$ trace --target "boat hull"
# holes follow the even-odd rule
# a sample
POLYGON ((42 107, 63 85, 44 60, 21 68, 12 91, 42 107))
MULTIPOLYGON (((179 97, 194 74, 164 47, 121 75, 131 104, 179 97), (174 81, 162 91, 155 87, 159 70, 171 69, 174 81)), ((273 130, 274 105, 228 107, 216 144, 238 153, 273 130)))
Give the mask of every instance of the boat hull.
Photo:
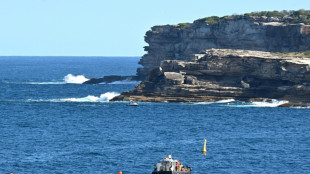
POLYGON ((191 174, 191 171, 153 171, 152 174, 191 174))
POLYGON ((126 106, 138 106, 138 104, 129 104, 126 106))

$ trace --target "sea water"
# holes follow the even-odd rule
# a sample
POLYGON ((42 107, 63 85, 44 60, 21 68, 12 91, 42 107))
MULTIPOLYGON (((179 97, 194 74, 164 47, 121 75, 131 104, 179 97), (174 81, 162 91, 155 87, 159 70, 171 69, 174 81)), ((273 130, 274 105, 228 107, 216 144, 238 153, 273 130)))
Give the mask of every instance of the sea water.
POLYGON ((247 103, 231 100, 213 102, 181 103, 139 103, 139 107, 129 107, 126 102, 108 102, 108 100, 124 91, 132 90, 139 82, 125 81, 104 84, 84 85, 83 82, 90 78, 98 78, 108 75, 134 75, 140 58, 136 57, 0 57, 0 173, 8 173, 12 172, 17 174, 40 173, 82 173, 101 174, 116 173, 121 170, 125 174, 150 174, 155 163, 169 154, 178 159, 185 165, 191 166, 194 174, 221 173, 310 173, 310 109, 292 108, 276 108, 282 101, 255 103, 247 103), (207 155, 201 153, 204 138, 207 139, 207 155))

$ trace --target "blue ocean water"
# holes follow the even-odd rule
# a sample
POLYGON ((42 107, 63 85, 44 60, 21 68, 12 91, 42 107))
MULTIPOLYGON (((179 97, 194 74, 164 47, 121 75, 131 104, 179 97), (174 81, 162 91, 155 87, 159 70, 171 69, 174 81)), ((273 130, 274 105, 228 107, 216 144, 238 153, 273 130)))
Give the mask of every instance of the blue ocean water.
POLYGON ((185 165, 190 165, 193 169, 193 174, 220 173, 310 173, 310 109, 292 108, 276 108, 277 102, 271 103, 244 103, 232 100, 209 103, 142 103, 137 107, 128 107, 126 102, 107 102, 108 99, 124 91, 133 89, 138 82, 130 82, 126 81, 109 84, 86 85, 80 84, 86 77, 102 77, 106 75, 134 75, 140 58, 125 57, 0 57, 0 173, 69 173, 116 174, 120 169, 125 174, 150 174, 156 162, 169 154, 178 159, 185 165), (205 157, 201 152, 204 138, 208 140, 207 147, 208 152, 205 157))

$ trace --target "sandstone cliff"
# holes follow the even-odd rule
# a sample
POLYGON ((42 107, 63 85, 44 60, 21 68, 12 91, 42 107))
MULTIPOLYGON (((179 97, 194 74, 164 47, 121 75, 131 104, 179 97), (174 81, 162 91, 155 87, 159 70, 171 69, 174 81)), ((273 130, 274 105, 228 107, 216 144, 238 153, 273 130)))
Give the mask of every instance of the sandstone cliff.
MULTIPOLYGON (((139 62, 143 67, 137 70, 138 78, 145 80, 132 91, 125 92, 112 100, 161 101, 175 102, 186 101, 212 101, 232 98, 243 101, 251 101, 269 99, 281 99, 296 102, 310 103, 310 58, 293 57, 304 53, 289 53, 293 52, 306 51, 309 53, 310 47, 310 11, 300 10, 299 11, 269 12, 264 12, 222 17, 210 17, 197 20, 192 23, 186 23, 175 25, 168 25, 154 26, 146 33, 145 40, 149 45, 144 48, 147 52, 139 62)), ((308 53, 302 57, 310 57, 308 53)))
POLYGON ((273 98, 287 100, 294 102, 310 102, 310 58, 282 57, 278 55, 267 52, 242 50, 222 49, 211 49, 192 56, 192 59, 187 61, 175 60, 168 60, 162 61, 160 67, 154 69, 150 72, 147 80, 137 86, 134 91, 124 92, 113 100, 162 101, 178 102, 182 101, 212 101, 233 98, 237 100, 246 101, 261 100, 265 98, 269 99, 273 98))
POLYGON ((303 51, 310 50, 310 25, 306 25, 302 23, 298 24, 286 23, 290 21, 290 16, 278 17, 258 17, 246 15, 241 15, 237 16, 226 17, 214 23, 204 19, 197 20, 192 23, 175 25, 163 25, 151 27, 151 30, 146 33, 145 40, 148 44, 145 48, 146 53, 139 62, 144 67, 137 70, 137 74, 140 78, 145 79, 150 71, 160 65, 161 61, 166 60, 182 60, 186 61, 191 60, 191 55, 196 54, 203 50, 214 48, 223 49, 238 49, 264 51, 275 52, 284 52, 303 51))

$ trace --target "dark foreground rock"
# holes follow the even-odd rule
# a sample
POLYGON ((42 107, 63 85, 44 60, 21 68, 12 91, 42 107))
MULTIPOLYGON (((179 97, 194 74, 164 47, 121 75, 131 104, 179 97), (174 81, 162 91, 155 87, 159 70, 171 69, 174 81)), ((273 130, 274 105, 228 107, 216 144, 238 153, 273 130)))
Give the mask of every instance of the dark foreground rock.
POLYGON ((310 103, 286 103, 278 106, 279 107, 287 107, 302 108, 310 108, 310 103))
POLYGON ((310 58, 281 57, 275 54, 267 52, 242 50, 222 49, 209 49, 199 54, 193 55, 191 61, 171 60, 164 60, 159 67, 152 70, 149 74, 147 80, 138 85, 135 90, 124 92, 119 96, 115 97, 112 101, 123 100, 150 101, 155 102, 161 102, 165 101, 174 102, 201 101, 213 101, 225 99, 232 99, 244 101, 255 101, 265 99, 274 99, 287 100, 293 102, 297 102, 310 103, 310 58))
POLYGON ((122 76, 112 75, 110 76, 105 76, 102 78, 92 78, 89 80, 83 83, 84 84, 90 84, 107 83, 111 83, 117 81, 139 81, 139 78, 136 76, 122 76))

